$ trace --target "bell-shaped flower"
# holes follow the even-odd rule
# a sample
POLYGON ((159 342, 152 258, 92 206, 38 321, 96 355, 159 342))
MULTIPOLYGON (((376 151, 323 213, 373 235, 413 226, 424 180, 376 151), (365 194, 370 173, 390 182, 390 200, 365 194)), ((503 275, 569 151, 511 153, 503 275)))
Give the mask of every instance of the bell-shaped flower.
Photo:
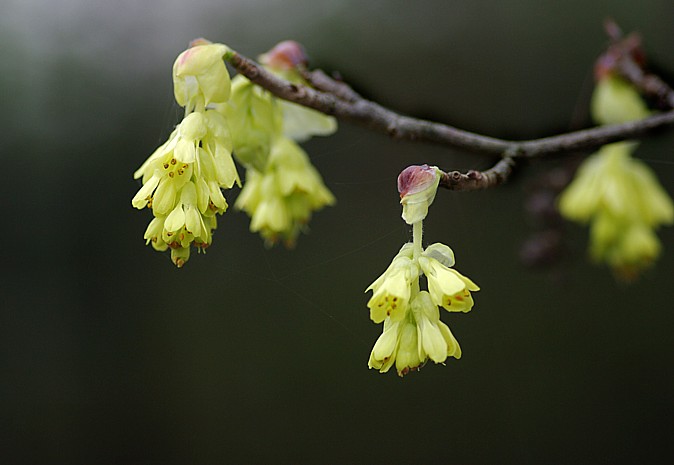
POLYGON ((607 212, 602 212, 592 221, 590 231, 590 254, 595 261, 608 263, 616 277, 624 281, 632 281, 638 277, 641 271, 650 266, 661 253, 661 244, 653 229, 643 223, 628 221, 614 216, 607 212))
POLYGON ((197 110, 201 111, 211 103, 224 103, 229 98, 231 82, 223 58, 228 49, 225 45, 209 43, 204 40, 181 53, 174 63, 173 70, 174 96, 179 105, 185 107, 187 113, 197 110))
POLYGON ((408 243, 403 246, 384 273, 367 288, 365 292, 372 290, 373 294, 367 305, 370 310, 370 317, 373 322, 380 323, 388 317, 393 321, 399 321, 406 317, 409 306, 410 299, 413 292, 419 288, 419 268, 412 258, 413 250, 412 244, 408 243))
POLYGON ((403 325, 403 321, 392 321, 389 317, 384 321, 383 332, 377 340, 371 352, 368 364, 369 368, 377 369, 382 373, 387 372, 393 365, 395 361, 401 334, 400 330, 403 325))
POLYGON ((427 165, 415 166, 406 167, 399 175, 397 183, 403 209, 402 216, 406 223, 411 225, 423 220, 427 216, 429 207, 432 203, 435 197, 440 180, 440 170, 436 167, 431 167, 427 165))
POLYGON ((251 166, 247 171, 247 179, 235 205, 239 209, 244 210, 251 218, 250 230, 261 234, 267 244, 272 245, 282 239, 289 248, 293 246, 299 234, 306 226, 313 212, 335 202, 334 197, 324 184, 322 179, 304 151, 290 139, 280 136, 273 144, 267 164, 261 172, 251 166))
POLYGON ((436 363, 443 363, 448 356, 454 357, 458 360, 461 356, 461 350, 457 340, 455 339, 448 326, 441 321, 437 305, 432 300, 430 294, 426 291, 420 291, 411 302, 411 309, 417 324, 418 347, 419 357, 422 360, 429 358, 436 363))
POLYGON ((414 318, 406 318, 400 321, 394 321, 387 317, 384 323, 384 328, 382 333, 376 342, 371 352, 368 364, 369 368, 376 369, 381 373, 385 373, 395 364, 398 375, 402 377, 412 371, 418 370, 425 362, 427 358, 420 358, 418 347, 419 343, 418 328, 414 318))
POLYGON ((446 266, 435 258, 430 254, 422 253, 418 260, 419 265, 424 274, 427 278, 430 295, 434 304, 442 307, 449 311, 456 312, 467 312, 471 310, 473 306, 473 300, 471 292, 479 291, 479 287, 475 283, 452 268, 446 266))
POLYGON ((400 337, 397 350, 395 357, 395 364, 399 376, 404 376, 410 372, 417 370, 425 363, 426 359, 421 358, 419 352, 419 345, 418 328, 416 323, 413 318, 403 320, 400 332, 400 337))
POLYGON ((164 216, 157 216, 152 220, 148 226, 144 235, 144 239, 146 239, 146 245, 151 243, 153 248, 158 251, 167 251, 168 245, 163 239, 164 224, 165 218, 164 216))

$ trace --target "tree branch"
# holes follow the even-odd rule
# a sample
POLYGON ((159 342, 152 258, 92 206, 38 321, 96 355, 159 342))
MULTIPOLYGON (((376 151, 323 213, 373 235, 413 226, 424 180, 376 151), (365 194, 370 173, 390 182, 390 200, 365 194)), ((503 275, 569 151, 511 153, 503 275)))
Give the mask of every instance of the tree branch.
MULTIPOLYGON (((483 172, 471 170, 466 173, 455 171, 444 173, 439 186, 452 190, 472 190, 488 188, 501 184, 509 177, 517 159, 539 157, 573 151, 589 150, 609 143, 638 137, 651 130, 674 124, 674 111, 669 111, 640 120, 620 124, 601 126, 538 139, 519 141, 506 140, 473 133, 448 125, 402 115, 362 97, 343 81, 331 78, 321 70, 300 69, 301 74, 311 87, 291 83, 277 77, 250 59, 231 50, 224 57, 238 72, 279 98, 290 101, 365 127, 385 133, 394 139, 426 142, 458 148, 473 152, 499 156, 500 160, 490 169, 483 172)), ((620 73, 645 93, 657 97, 670 108, 674 108, 674 91, 655 75, 645 73, 639 61, 639 39, 632 35, 623 40, 621 30, 613 23, 607 22, 606 30, 613 43, 603 57, 604 63, 609 62, 612 69, 620 73)))
POLYGON ((471 170, 464 174, 458 171, 443 173, 440 182, 440 186, 452 190, 461 190, 465 191, 472 190, 484 189, 496 186, 503 183, 509 176, 515 163, 511 157, 504 157, 490 169, 483 172, 474 170, 471 170))
POLYGON ((320 73, 320 80, 313 80, 320 88, 333 93, 327 93, 280 79, 251 60, 235 52, 230 52, 224 57, 237 71, 278 97, 363 126, 386 133, 395 139, 429 142, 463 149, 473 152, 517 158, 530 158, 565 152, 590 149, 612 142, 634 138, 656 128, 674 124, 674 110, 636 121, 621 124, 602 126, 534 140, 514 141, 490 137, 463 130, 444 124, 401 115, 378 104, 363 98, 342 83, 336 83, 324 73, 320 73))

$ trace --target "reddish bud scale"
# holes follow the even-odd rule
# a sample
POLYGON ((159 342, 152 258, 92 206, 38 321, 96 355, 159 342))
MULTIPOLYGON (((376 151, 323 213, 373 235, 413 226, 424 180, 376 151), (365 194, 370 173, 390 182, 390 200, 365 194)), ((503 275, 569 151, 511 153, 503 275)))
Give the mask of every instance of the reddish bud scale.
POLYGON ((301 65, 305 66, 308 60, 303 46, 295 41, 290 40, 281 42, 275 46, 267 53, 261 57, 264 64, 274 69, 281 70, 289 70, 294 69, 301 65))
POLYGON ((423 165, 413 165, 406 168, 402 171, 398 177, 397 184, 401 199, 402 198, 407 195, 419 192, 427 188, 435 182, 437 174, 436 169, 425 164, 423 165))

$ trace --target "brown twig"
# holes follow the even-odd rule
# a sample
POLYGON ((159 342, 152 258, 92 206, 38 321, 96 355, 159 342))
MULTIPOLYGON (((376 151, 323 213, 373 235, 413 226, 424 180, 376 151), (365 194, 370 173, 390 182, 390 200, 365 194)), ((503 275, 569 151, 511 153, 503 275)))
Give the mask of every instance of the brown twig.
POLYGON ((330 77, 320 69, 314 70, 301 69, 300 73, 310 86, 322 92, 334 95, 338 98, 347 102, 355 102, 363 98, 346 83, 339 79, 334 79, 330 77))
POLYGON ((484 189, 496 186, 503 183, 509 176, 515 163, 511 157, 505 157, 488 170, 481 172, 482 171, 471 170, 464 174, 458 171, 454 171, 443 173, 440 182, 440 186, 452 190, 473 190, 484 189))
POLYGON ((291 83, 275 76, 251 60, 234 52, 230 52, 225 57, 234 68, 253 82, 268 90, 277 97, 300 104, 346 121, 354 122, 376 130, 382 131, 397 139, 428 142, 460 148, 474 152, 502 156, 508 155, 512 158, 529 158, 564 152, 596 148, 607 143, 634 138, 656 128, 674 124, 674 111, 659 114, 638 121, 592 128, 539 139, 524 141, 514 141, 495 138, 466 131, 444 124, 401 115, 378 104, 360 97, 347 101, 332 94, 319 91, 306 86, 291 83))
POLYGON ((635 34, 631 34, 625 37, 620 28, 613 20, 606 20, 605 25, 605 30, 611 42, 607 50, 598 60, 598 67, 605 71, 615 71, 628 80, 645 95, 656 99, 662 108, 674 108, 674 90, 658 76, 646 70, 644 54, 641 48, 641 38, 635 34))
MULTIPOLYGON (((314 109, 323 113, 385 133, 394 139, 427 142, 459 148, 473 152, 499 156, 500 160, 490 169, 483 172, 472 170, 464 174, 457 171, 445 173, 440 185, 451 190, 471 190, 487 188, 503 183, 510 175, 516 159, 539 157, 573 151, 588 150, 613 142, 635 138, 654 129, 674 124, 674 111, 666 112, 637 121, 591 128, 533 140, 519 141, 506 140, 482 135, 463 130, 444 124, 401 115, 372 101, 363 98, 345 83, 331 78, 321 71, 302 70, 303 76, 312 87, 294 84, 277 77, 250 59, 230 50, 224 58, 240 73, 278 97, 314 109)), ((674 92, 654 75, 645 75, 635 60, 633 52, 621 51, 614 53, 628 77, 643 88, 667 97, 670 108, 674 108, 674 92), (640 76, 635 68, 642 72, 640 76)))

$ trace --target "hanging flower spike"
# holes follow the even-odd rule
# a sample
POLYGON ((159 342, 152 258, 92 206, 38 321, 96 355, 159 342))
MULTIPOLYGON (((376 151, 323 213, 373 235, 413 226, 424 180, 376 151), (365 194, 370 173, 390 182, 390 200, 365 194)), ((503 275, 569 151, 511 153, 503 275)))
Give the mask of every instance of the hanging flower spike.
POLYGON ((161 251, 171 248, 171 258, 176 266, 182 267, 189 258, 192 243, 202 252, 212 243, 212 233, 217 226, 215 215, 224 213, 227 208, 227 203, 220 189, 242 184, 231 156, 232 142, 226 118, 207 106, 224 103, 229 98, 231 83, 223 58, 228 49, 223 44, 214 44, 199 38, 177 57, 173 66, 174 94, 177 102, 185 108, 185 117, 172 133, 168 140, 153 153, 134 174, 135 179, 142 178, 143 185, 132 200, 132 205, 138 209, 151 208, 155 217, 147 228, 144 237, 156 250, 161 251))
POLYGON ((145 238, 157 250, 162 251, 170 247, 173 262, 180 268, 189 258, 189 248, 192 243, 202 251, 212 243, 212 232, 217 225, 214 215, 224 213, 228 205, 220 188, 231 188, 235 183, 240 184, 239 178, 230 155, 231 145, 224 118, 212 109, 204 112, 190 113, 175 130, 167 142, 158 148, 136 172, 134 177, 143 179, 143 185, 131 202, 136 209, 151 208, 155 217, 145 233, 145 238))
POLYGON ((320 175, 310 162, 308 157, 301 147, 288 138, 282 137, 274 143, 265 170, 260 172, 253 168, 247 169, 247 180, 235 204, 237 208, 246 211, 251 218, 250 230, 261 234, 269 247, 281 240, 289 247, 293 247, 300 232, 304 230, 313 212, 335 203, 335 198, 324 184, 320 175))
POLYGON ((412 225, 413 241, 402 246, 387 269, 366 291, 372 290, 373 294, 368 303, 371 320, 376 323, 384 322, 384 329, 371 352, 368 366, 384 373, 395 363, 399 377, 418 370, 430 359, 435 363, 444 363, 448 357, 461 358, 461 348, 446 324, 440 321, 439 305, 450 311, 468 312, 473 306, 472 292, 478 291, 479 287, 469 279, 451 268, 456 263, 452 249, 441 243, 432 244, 424 250, 422 245, 423 223, 439 186, 440 169, 424 165, 407 167, 398 177, 398 187, 403 207, 403 220, 412 225), (420 278, 422 274, 426 275, 429 290, 420 290, 420 278))
POLYGON ((228 49, 224 44, 213 44, 201 38, 193 42, 193 46, 181 53, 173 64, 173 72, 174 94, 178 104, 184 107, 187 114, 193 111, 201 111, 211 103, 223 103, 228 100, 230 93, 230 78, 222 57, 227 53, 228 49))
MULTIPOLYGON (((337 122, 335 118, 306 107, 282 100, 277 101, 283 114, 283 131, 284 135, 298 142, 303 142, 314 136, 325 136, 333 134, 337 129, 337 122)), ((259 61, 270 71, 280 77, 295 84, 308 85, 302 77, 299 70, 305 68, 308 60, 303 46, 297 42, 289 40, 281 42, 268 52, 258 57, 259 61)))
MULTIPOLYGON (((559 211, 565 218, 582 223, 590 223, 590 254, 595 261, 607 263, 619 279, 632 281, 660 255, 661 245, 654 231, 662 224, 672 224, 674 220, 674 204, 650 168, 641 161, 632 157, 632 152, 638 148, 636 142, 619 142, 603 146, 598 152, 589 156, 578 169, 573 180, 561 194, 558 201, 559 211)), ((592 98, 591 107, 593 118, 600 124, 622 123, 648 117, 650 112, 633 86, 613 73, 611 68, 599 66, 598 81, 592 98)))
POLYGON ((590 254, 595 261, 607 263, 621 280, 633 281, 641 271, 649 267, 661 252, 660 242, 654 232, 661 224, 671 224, 674 219, 674 206, 648 167, 639 160, 632 158, 630 152, 635 145, 627 143, 614 143, 602 147, 599 152, 590 156, 578 171, 574 180, 561 195, 559 201, 560 212, 564 217, 583 223, 590 223, 590 254))

